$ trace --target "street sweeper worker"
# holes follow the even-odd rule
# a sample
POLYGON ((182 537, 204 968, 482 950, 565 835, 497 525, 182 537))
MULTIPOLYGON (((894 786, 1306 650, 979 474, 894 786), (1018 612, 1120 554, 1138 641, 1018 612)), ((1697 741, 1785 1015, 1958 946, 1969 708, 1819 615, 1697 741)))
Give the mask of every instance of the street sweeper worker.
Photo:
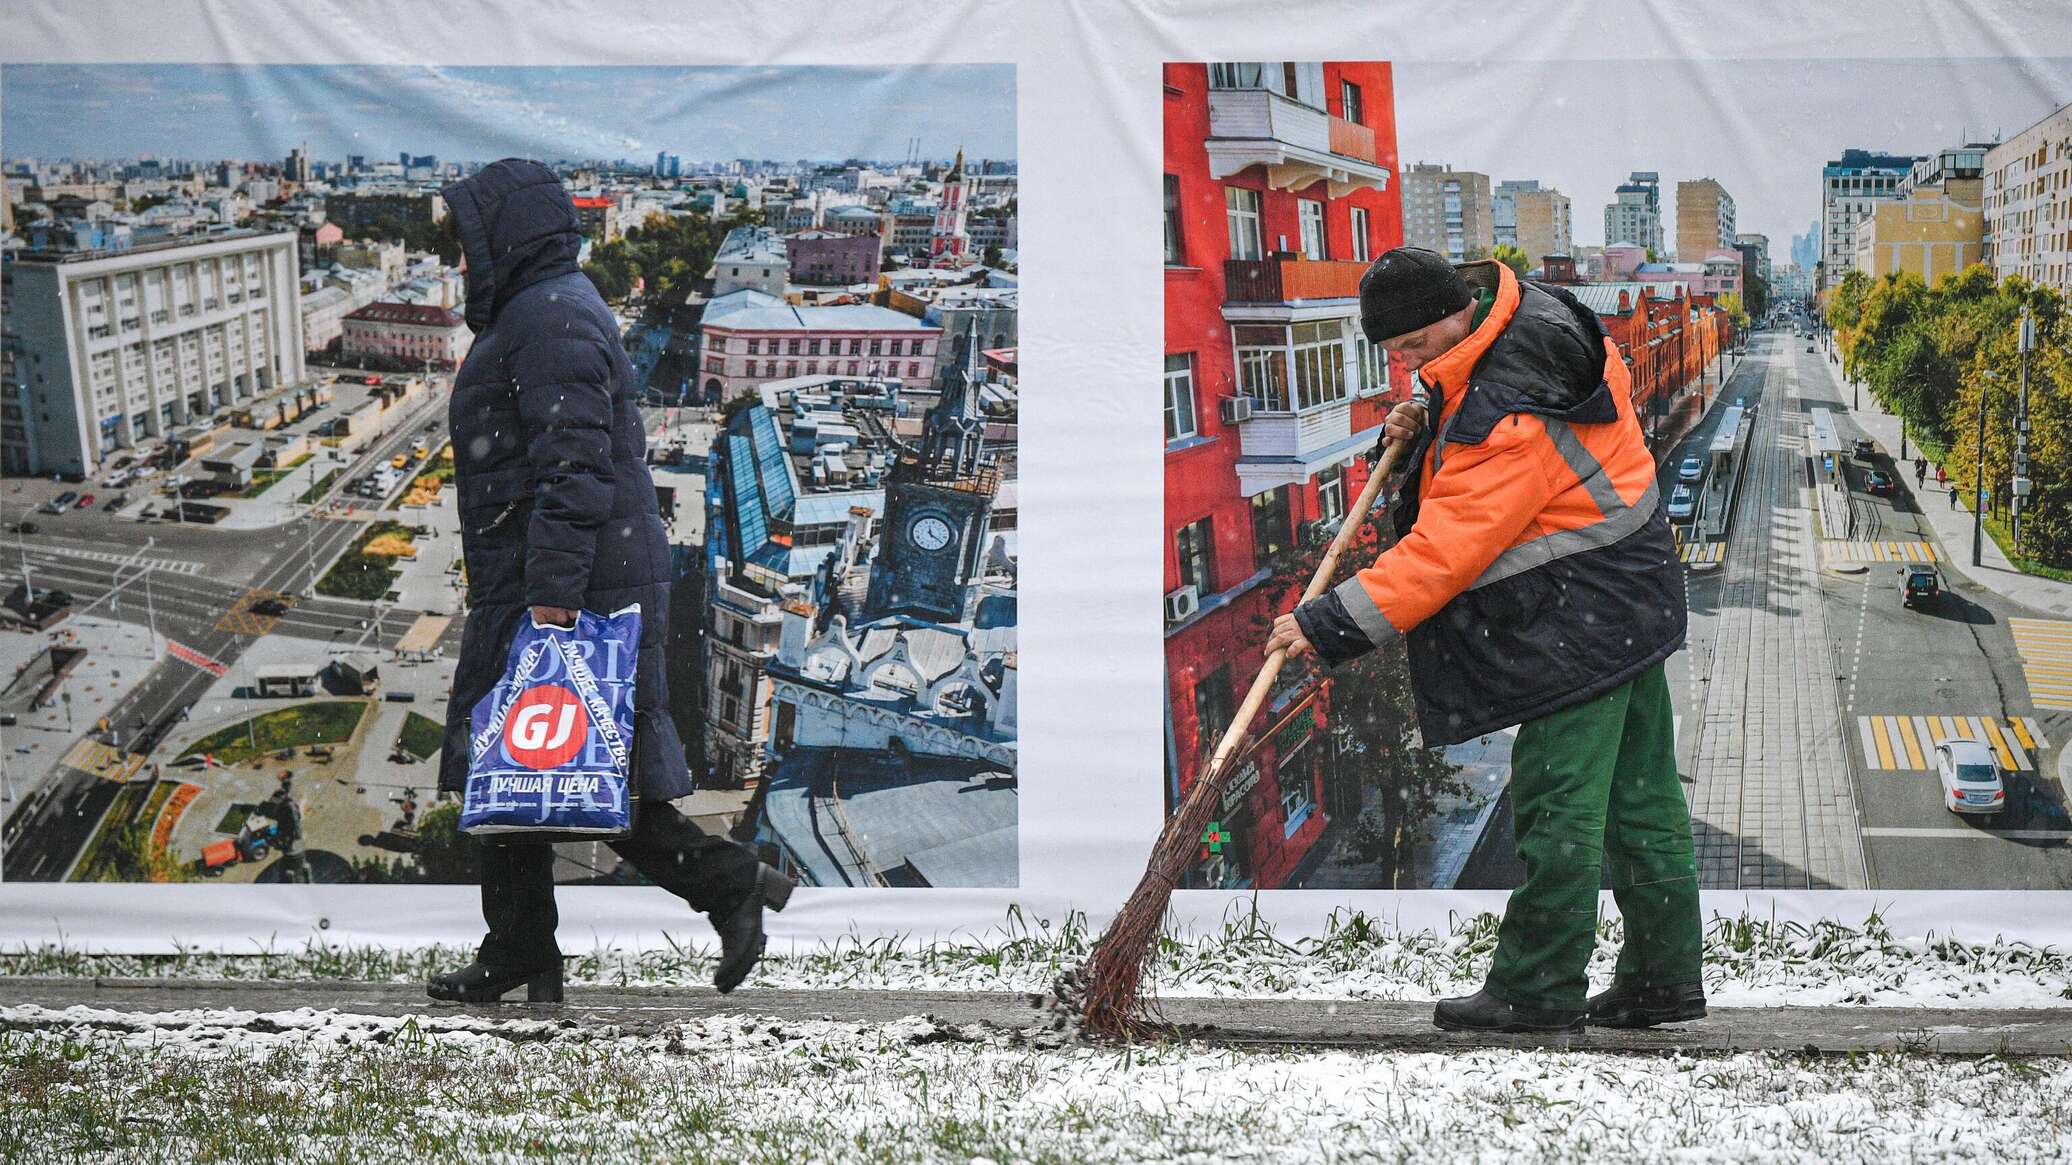
POLYGON ((1690 819, 1676 769, 1673 718, 1663 662, 1685 639, 1686 609, 1678 559, 1660 504, 1655 463, 1635 417, 1627 368, 1593 312, 1563 288, 1524 281, 1495 260, 1456 265, 1429 249, 1399 248, 1382 255, 1360 280, 1362 330, 1419 375, 1430 405, 1399 404, 1385 421, 1386 439, 1412 442, 1394 521, 1398 540, 1367 569, 1275 621, 1267 646, 1337 664, 1404 638, 1423 743, 1436 748, 1519 725, 1511 756, 1516 846, 1526 874, 1506 907, 1491 970, 1479 994, 1439 1002, 1434 1019, 1444 1029, 1509 1031, 1572 1031, 1585 1022, 1634 1027, 1702 1016, 1701 927, 1690 819), (1587 999, 1586 965, 1593 948, 1601 864, 1605 856, 1627 936, 1610 990, 1587 999))

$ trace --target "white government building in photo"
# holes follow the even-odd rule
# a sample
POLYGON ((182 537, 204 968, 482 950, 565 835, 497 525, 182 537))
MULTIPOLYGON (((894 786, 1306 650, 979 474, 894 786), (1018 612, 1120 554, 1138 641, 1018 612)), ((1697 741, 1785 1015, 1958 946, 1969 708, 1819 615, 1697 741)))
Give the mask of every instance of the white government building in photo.
POLYGON ((234 231, 179 241, 101 250, 21 251, 8 264, 7 330, 14 357, 14 383, 7 386, 20 413, 5 469, 14 473, 93 472, 105 457, 207 417, 214 411, 301 381, 305 374, 295 232, 234 231))

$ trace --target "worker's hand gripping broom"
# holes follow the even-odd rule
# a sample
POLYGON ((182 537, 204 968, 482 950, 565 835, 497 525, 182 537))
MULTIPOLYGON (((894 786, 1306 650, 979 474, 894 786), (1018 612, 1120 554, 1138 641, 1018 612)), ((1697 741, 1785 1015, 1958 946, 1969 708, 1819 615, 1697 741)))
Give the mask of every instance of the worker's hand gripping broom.
MULTIPOLYGON (((1287 657, 1285 647, 1270 654, 1210 759, 1155 843, 1146 873, 1096 945, 1088 962, 1059 985, 1060 1001, 1077 1002, 1086 1031, 1117 1037, 1136 1033, 1147 1025, 1141 979, 1172 894, 1195 856, 1200 838, 1212 819, 1229 780, 1232 763, 1287 657)), ((1326 588, 1346 547, 1353 541, 1412 442, 1397 439, 1389 444, 1339 528, 1300 601, 1314 599, 1326 588)))

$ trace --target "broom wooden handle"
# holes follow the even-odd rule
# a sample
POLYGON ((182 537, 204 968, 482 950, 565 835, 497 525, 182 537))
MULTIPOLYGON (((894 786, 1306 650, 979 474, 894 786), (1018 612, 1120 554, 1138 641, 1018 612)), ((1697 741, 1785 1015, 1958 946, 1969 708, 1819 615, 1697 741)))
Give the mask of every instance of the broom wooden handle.
MULTIPOLYGON (((1328 584, 1345 549, 1350 545, 1382 491, 1385 480, 1395 472, 1413 442, 1403 440, 1391 441, 1346 515, 1299 601, 1305 603, 1319 596, 1328 584)), ((1286 647, 1270 653, 1231 723, 1225 730, 1202 777, 1202 782, 1221 789, 1225 768, 1248 734, 1249 726, 1258 713, 1286 661, 1286 647)))

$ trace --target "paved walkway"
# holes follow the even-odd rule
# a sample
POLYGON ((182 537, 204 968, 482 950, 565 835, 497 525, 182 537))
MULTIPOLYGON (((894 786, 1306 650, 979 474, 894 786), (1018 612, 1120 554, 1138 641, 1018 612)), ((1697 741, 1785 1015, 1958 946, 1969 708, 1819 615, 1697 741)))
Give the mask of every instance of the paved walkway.
POLYGON ((1719 582, 1717 612, 1710 645, 1694 644, 1704 654, 1701 717, 1690 793, 1701 885, 1710 888, 1864 888, 1867 880, 1858 816, 1841 730, 1842 720, 1817 582, 1819 562, 1803 486, 1803 412, 1790 404, 1801 396, 1788 351, 1771 356, 1736 498, 1733 530, 1719 582))
MULTIPOLYGON (((1959 509, 1948 506, 1947 488, 1934 484, 1932 472, 1926 488, 1914 489, 1917 503, 1940 543, 1945 564, 1998 595, 2038 611, 2058 615, 2072 615, 2072 584, 2026 574, 2014 568, 1996 542, 1989 535, 1983 539, 1980 567, 1970 565, 1973 531, 1972 496, 1964 491, 1958 494, 1959 509)), ((1852 395, 1837 366, 1822 359, 1843 403, 1840 413, 1851 418, 1863 432, 1895 458, 1898 475, 1913 489, 1911 463, 1897 461, 1901 443, 1901 418, 1884 410, 1865 388, 1861 393, 1861 410, 1848 408, 1852 395)), ((1907 447, 1910 457, 1922 455, 1910 441, 1907 447)))
MULTIPOLYGON (((1671 1049, 1843 1053, 1902 1052, 1959 1055, 2072 1056, 2072 1008, 2021 1009, 1793 1007, 1715 1008, 1704 1021, 1638 1032, 1591 1028, 1579 1035, 1547 1038, 1444 1032, 1432 1027, 1430 1002, 1185 998, 1163 1000, 1163 1015, 1185 1039, 1225 1045, 1332 1046, 1378 1051, 1553 1046, 1580 1051, 1653 1052, 1671 1049)), ((87 1007, 126 1013, 120 1016, 10 1017, 3 1026, 19 1029, 68 1027, 81 1021, 128 1031, 149 1029, 151 1013, 194 1009, 242 1011, 253 1030, 277 1030, 264 1014, 308 1008, 349 1014, 545 1018, 637 1036, 705 1016, 751 1014, 779 1019, 887 1022, 922 1014, 942 1023, 1053 1037, 1060 1020, 1037 996, 1010 993, 839 990, 817 991, 747 989, 724 997, 707 987, 664 988, 570 987, 567 1005, 458 1005, 429 1002, 420 985, 340 981, 222 982, 185 980, 0 978, 0 1006, 87 1007)))

